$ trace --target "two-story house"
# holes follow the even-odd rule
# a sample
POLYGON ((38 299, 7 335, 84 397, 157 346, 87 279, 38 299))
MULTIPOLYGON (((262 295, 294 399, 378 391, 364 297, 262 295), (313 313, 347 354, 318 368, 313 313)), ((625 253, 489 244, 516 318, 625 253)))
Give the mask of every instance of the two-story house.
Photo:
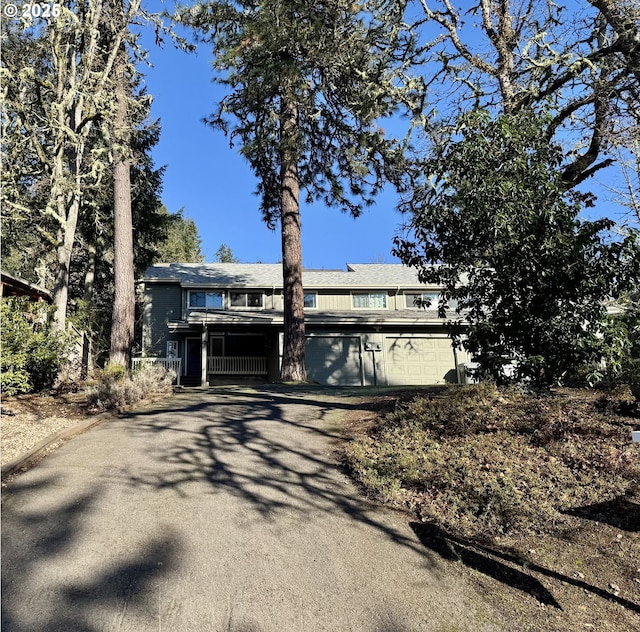
MULTIPOLYGON (((351 264, 344 270, 303 270, 306 335, 306 365, 309 380, 328 385, 422 385, 457 381, 457 366, 467 361, 465 352, 453 348, 442 319, 437 314, 438 289, 420 284, 414 271, 399 264, 351 264), (432 308, 426 309, 416 306, 416 298, 432 300, 432 308)), ((283 296, 281 264, 157 264, 147 269, 144 278, 143 348, 145 356, 179 358, 182 383, 199 385, 234 376, 257 376, 270 380, 278 380, 283 343, 283 296)))

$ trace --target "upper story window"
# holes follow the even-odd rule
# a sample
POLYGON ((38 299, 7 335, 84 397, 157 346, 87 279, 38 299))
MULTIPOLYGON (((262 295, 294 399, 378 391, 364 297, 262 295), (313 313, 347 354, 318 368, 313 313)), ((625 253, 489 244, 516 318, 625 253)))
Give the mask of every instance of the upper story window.
POLYGON ((406 308, 417 308, 436 309, 438 308, 439 294, 436 292, 425 292, 423 293, 417 293, 413 294, 405 293, 406 308))
POLYGON ((367 293, 352 293, 352 304, 354 309, 386 309, 387 305, 387 294, 382 292, 379 293, 373 292, 367 293))
MULTIPOLYGON (((425 293, 405 294, 406 306, 408 308, 419 308, 439 311, 441 296, 438 292, 423 292, 425 293)), ((457 305, 457 301, 453 299, 449 299, 445 304, 445 315, 450 310, 455 310, 457 305)))
POLYGON ((304 292, 304 308, 317 308, 317 292, 304 292))
POLYGON ((221 292, 190 291, 189 294, 188 304, 190 308, 200 308, 219 309, 223 309, 223 293, 221 292))
POLYGON ((248 307, 259 308, 263 307, 263 293, 251 292, 249 293, 230 293, 230 306, 235 307, 248 307))

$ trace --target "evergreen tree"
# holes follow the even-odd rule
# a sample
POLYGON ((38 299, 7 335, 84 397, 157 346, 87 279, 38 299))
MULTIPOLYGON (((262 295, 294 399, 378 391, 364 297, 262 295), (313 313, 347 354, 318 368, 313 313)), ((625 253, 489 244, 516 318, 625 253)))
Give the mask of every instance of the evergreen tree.
POLYGON ((405 72, 413 61, 413 39, 404 22, 405 1, 375 0, 366 3, 349 0, 323 0, 315 3, 302 0, 218 0, 179 10, 176 19, 195 28, 200 39, 213 45, 216 79, 230 90, 208 123, 229 133, 257 176, 263 219, 271 229, 280 223, 285 310, 284 341, 281 379, 285 381, 305 381, 304 350, 305 336, 301 242, 300 191, 309 203, 319 200, 357 216, 389 179, 394 177, 402 154, 400 145, 386 136, 380 121, 397 113, 401 106, 418 109, 423 84, 409 81, 405 72))
POLYGON ((204 257, 201 251, 201 241, 196 224, 193 220, 184 216, 184 209, 180 209, 177 213, 169 214, 164 205, 160 211, 167 226, 165 238, 157 246, 156 252, 153 258, 153 262, 174 262, 199 263, 204 261, 204 257))
MULTIPOLYGON (((67 266, 65 321, 68 313, 77 325, 91 333, 97 353, 102 357, 110 336, 114 298, 114 165, 110 157, 124 151, 130 163, 132 220, 133 252, 135 275, 140 275, 157 257, 158 248, 163 247, 174 220, 161 211, 160 195, 163 169, 155 169, 149 152, 159 139, 159 124, 147 122, 151 99, 139 87, 139 76, 130 70, 131 90, 127 97, 126 137, 113 144, 117 108, 112 45, 125 42, 132 56, 142 54, 125 23, 136 12, 137 2, 100 2, 94 0, 62 7, 61 17, 38 29, 27 23, 2 22, 3 52, 3 177, 8 186, 2 186, 3 267, 52 290, 60 271, 60 250, 66 242, 74 241, 67 266), (68 219, 49 211, 54 190, 64 190, 69 207, 68 219), (77 84, 87 73, 86 95, 77 84), (59 57, 65 59, 57 74, 52 70, 59 57), (65 127, 68 116, 74 124, 65 127), (75 20, 69 12, 78 10, 75 20)), ((130 270, 129 304, 133 296, 133 274, 130 270)))
POLYGON ((406 265, 416 267, 423 282, 443 284, 439 310, 445 317, 449 300, 456 306, 456 318, 450 321, 455 341, 465 347, 497 381, 503 378, 501 365, 508 360, 518 359, 520 372, 540 384, 551 384, 584 363, 596 362, 610 353, 613 332, 607 324, 606 303, 635 288, 640 274, 639 234, 631 230, 623 239, 612 241, 607 232, 615 225, 611 220, 585 221, 579 218, 583 207, 591 202, 592 195, 565 192, 559 165, 564 157, 560 147, 549 143, 542 130, 547 121, 525 112, 493 118, 484 110, 463 116, 433 155, 421 162, 401 207, 409 215, 408 232, 396 238, 396 253, 406 265))
MULTIPOLYGON (((113 227, 114 275, 114 296, 112 316, 110 363, 128 368, 134 339, 135 315, 135 293, 131 174, 132 134, 129 103, 132 91, 129 75, 128 54, 123 41, 115 65, 114 79, 116 98, 116 111, 113 123, 112 137, 113 161, 113 206, 114 223, 113 227)), ((119 6, 116 8, 117 18, 125 17, 119 6)))
MULTIPOLYGON (((19 20, 3 22, 2 38, 9 42, 26 41, 34 56, 12 55, 3 60, 3 77, 6 81, 5 95, 4 140, 7 145, 17 144, 23 152, 23 160, 11 164, 11 169, 32 165, 31 172, 39 174, 46 185, 38 211, 46 220, 42 223, 56 255, 53 293, 56 310, 56 327, 65 330, 69 292, 70 266, 83 199, 89 189, 99 184, 108 156, 108 143, 98 146, 89 142, 93 127, 107 119, 115 106, 115 95, 111 81, 115 61, 122 44, 129 38, 128 26, 140 9, 140 0, 131 0, 120 6, 123 20, 112 20, 115 5, 106 0, 83 0, 60 3, 60 15, 42 25, 19 20)), ((6 197, 15 212, 20 212, 19 192, 10 191, 6 197)), ((21 174, 10 176, 11 183, 20 183, 21 174)))
POLYGON ((224 263, 237 263, 240 261, 234 256, 230 247, 226 244, 221 244, 215 254, 215 258, 217 262, 224 263))

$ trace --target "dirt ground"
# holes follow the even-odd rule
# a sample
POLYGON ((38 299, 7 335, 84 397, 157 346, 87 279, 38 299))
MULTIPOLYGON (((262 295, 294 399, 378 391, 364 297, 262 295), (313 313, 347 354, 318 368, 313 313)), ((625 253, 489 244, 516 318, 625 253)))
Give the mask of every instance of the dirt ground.
POLYGON ((55 396, 49 394, 35 395, 20 395, 12 397, 3 397, 1 408, 1 460, 2 466, 23 454, 54 433, 72 426, 92 416, 85 407, 83 393, 67 393, 55 396))
MULTIPOLYGON (((640 631, 640 480, 627 494, 580 508, 563 515, 557 523, 546 523, 526 534, 467 538, 458 536, 435 523, 424 523, 413 512, 406 513, 412 528, 425 547, 448 560, 473 581, 500 612, 513 622, 512 630, 538 632, 580 632, 586 630, 625 632, 640 631)), ((410 400, 415 393, 404 391, 376 398, 346 419, 345 430, 347 437, 354 437, 377 426, 386 412, 394 411, 398 403, 410 400)), ((611 413, 608 417, 612 445, 631 440, 630 429, 640 429, 640 420, 611 413)), ((566 389, 561 396, 574 399, 576 408, 593 404, 598 394, 588 390, 566 389)), ((637 458, 640 463, 640 444, 636 444, 637 458)))

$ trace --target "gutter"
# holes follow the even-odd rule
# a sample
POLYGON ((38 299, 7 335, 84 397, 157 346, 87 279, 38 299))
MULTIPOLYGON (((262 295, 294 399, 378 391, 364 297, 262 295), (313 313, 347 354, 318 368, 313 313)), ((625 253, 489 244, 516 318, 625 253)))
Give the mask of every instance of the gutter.
MULTIPOLYGON (((443 289, 441 285, 434 284, 398 285, 375 285, 369 284, 365 285, 345 284, 331 285, 323 283, 321 284, 303 284, 304 289, 316 291, 322 290, 367 291, 394 291, 397 296, 401 291, 420 292, 443 289)), ((162 284, 166 284, 175 283, 186 289, 226 289, 237 288, 257 291, 270 286, 257 284, 245 285, 246 284, 212 283, 207 282, 191 283, 185 282, 184 279, 174 278, 144 278, 137 281, 137 283, 162 284)), ((283 289, 283 285, 271 285, 272 290, 279 289, 283 289)))

